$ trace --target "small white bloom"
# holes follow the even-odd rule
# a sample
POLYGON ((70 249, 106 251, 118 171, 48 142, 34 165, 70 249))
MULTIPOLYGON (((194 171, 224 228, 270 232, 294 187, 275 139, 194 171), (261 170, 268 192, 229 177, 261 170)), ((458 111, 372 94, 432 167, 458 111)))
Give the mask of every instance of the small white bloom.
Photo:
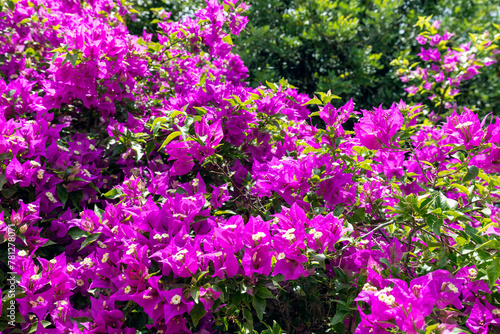
POLYGON ((176 295, 173 296, 170 302, 170 303, 174 305, 179 305, 177 304, 181 303, 181 296, 176 294, 176 295))
POLYGON ((173 256, 174 260, 179 261, 183 260, 185 256, 184 255, 184 254, 180 252, 178 253, 173 256))
POLYGON ((453 293, 457 293, 459 292, 457 288, 454 284, 450 283, 449 282, 448 287, 453 293))
POLYGON ((109 257, 109 253, 105 253, 103 256, 102 260, 101 261, 102 263, 106 263, 108 261, 109 257))
POLYGON ((47 199, 52 203, 57 203, 57 201, 54 197, 54 196, 51 192, 47 192, 46 195, 47 199))
POLYGON ((127 255, 129 255, 133 254, 136 250, 136 246, 137 245, 133 244, 129 246, 127 251, 126 252, 127 255))
POLYGON ((373 287, 370 283, 366 282, 368 283, 365 283, 362 289, 362 290, 367 291, 375 291, 379 290, 374 286, 373 287))
POLYGON ((262 232, 258 232, 258 233, 252 235, 252 240, 254 241, 258 241, 266 236, 266 234, 262 232))
POLYGON ((470 126, 471 125, 473 125, 473 122, 469 121, 466 121, 468 122, 458 124, 454 127, 458 129, 459 129, 470 126))
POLYGON ((94 266, 94 262, 89 258, 85 258, 82 262, 82 264, 86 266, 88 268, 90 268, 94 266))

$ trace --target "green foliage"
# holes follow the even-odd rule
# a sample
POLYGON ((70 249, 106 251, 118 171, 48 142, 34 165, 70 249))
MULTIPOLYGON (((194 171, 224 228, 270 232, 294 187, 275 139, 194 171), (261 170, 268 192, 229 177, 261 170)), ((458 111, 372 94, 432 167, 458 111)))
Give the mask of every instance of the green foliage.
MULTIPOLYGON (((469 32, 481 32, 487 29, 495 30, 490 24, 499 20, 491 9, 496 1, 491 2, 449 1, 327 1, 323 0, 271 1, 249 1, 252 6, 249 13, 250 23, 235 42, 239 53, 250 70, 250 81, 252 85, 267 81, 276 81, 282 77, 288 78, 291 84, 310 94, 320 91, 332 90, 345 100, 353 96, 359 108, 368 109, 375 105, 397 100, 403 95, 401 84, 395 78, 390 62, 402 53, 420 51, 415 39, 419 31, 415 25, 420 15, 433 15, 433 19, 441 19, 445 27, 466 39, 469 32)), ((467 85, 461 99, 470 104, 474 103, 499 112, 497 88, 499 81, 493 69, 467 85)))
MULTIPOLYGON (((275 82, 284 77, 301 91, 312 94, 318 91, 332 91, 346 100, 354 96, 358 109, 365 109, 399 100, 404 94, 402 84, 395 79, 395 69, 390 66, 391 61, 403 55, 419 53, 421 47, 414 41, 420 30, 415 26, 419 16, 429 16, 442 21, 442 25, 465 40, 469 33, 481 33, 485 30, 496 31, 492 25, 500 23, 497 10, 500 0, 484 1, 452 0, 421 1, 399 0, 384 1, 348 0, 337 1, 317 0, 247 0, 251 7, 248 14, 250 21, 245 30, 234 40, 235 50, 249 68, 249 83, 254 87, 267 81, 275 82)), ((494 66, 472 80, 464 84, 462 93, 458 99, 459 104, 473 106, 500 114, 500 83, 498 66, 494 66)), ((151 32, 157 29, 151 23, 160 7, 170 11, 174 20, 191 15, 205 3, 199 0, 192 1, 150 0, 137 7, 141 12, 138 21, 128 23, 133 34, 142 34, 142 27, 151 32)))

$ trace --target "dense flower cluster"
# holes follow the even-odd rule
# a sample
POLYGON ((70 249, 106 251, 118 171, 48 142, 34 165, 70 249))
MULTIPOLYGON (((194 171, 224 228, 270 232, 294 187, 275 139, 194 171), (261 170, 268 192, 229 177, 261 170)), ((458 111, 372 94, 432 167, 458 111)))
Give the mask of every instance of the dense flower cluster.
POLYGON ((494 56, 500 52, 494 42, 494 38, 486 31, 480 35, 472 35, 472 41, 455 46, 449 44, 455 34, 445 31, 440 33, 440 21, 430 22, 431 17, 420 17, 417 25, 422 31, 416 38, 421 50, 417 55, 424 64, 415 63, 411 65, 407 59, 397 59, 393 63, 402 67, 397 71, 402 83, 413 83, 404 90, 411 96, 417 94, 427 97, 433 104, 439 105, 438 114, 444 108, 455 111, 459 108, 454 99, 460 94, 460 84, 473 78, 480 73, 481 68, 495 64, 494 56))
MULTIPOLYGON (((487 333, 490 328, 500 326, 497 290, 500 276, 499 235, 500 212, 496 205, 500 182, 494 172, 500 171, 499 122, 480 118, 465 106, 444 106, 441 120, 422 104, 395 103, 356 112, 353 99, 336 108, 330 91, 310 100, 283 80, 253 89, 245 84, 247 69, 232 49, 231 34, 239 34, 247 22, 245 2, 207 0, 207 7, 181 22, 169 21, 169 13, 161 13, 158 35, 131 36, 123 22, 131 9, 110 0, 76 1, 18 0, 0 12, 0 169, 0 241, 15 243, 15 261, 0 264, 4 272, 11 272, 19 287, 15 298, 4 294, 1 312, 15 299, 18 313, 14 319, 0 320, 2 333, 187 333, 250 332, 279 333, 283 326, 298 333, 307 331, 304 313, 292 321, 286 305, 296 298, 308 298, 306 288, 327 290, 331 322, 322 321, 320 329, 361 333, 418 332, 426 329, 433 333, 464 332, 487 333), (317 116, 324 126, 314 126, 310 118, 317 116), (351 132, 347 124, 354 118, 360 118, 351 132), (310 104, 320 105, 318 112, 310 113, 310 104)), ((444 96, 456 94, 461 81, 471 79, 482 66, 493 65, 493 61, 478 62, 471 45, 443 53, 441 47, 453 34, 419 35, 418 43, 432 45, 419 56, 436 64, 413 71, 412 76, 425 79, 424 87, 445 81, 444 96)), ((430 29, 439 29, 436 20, 430 29)))

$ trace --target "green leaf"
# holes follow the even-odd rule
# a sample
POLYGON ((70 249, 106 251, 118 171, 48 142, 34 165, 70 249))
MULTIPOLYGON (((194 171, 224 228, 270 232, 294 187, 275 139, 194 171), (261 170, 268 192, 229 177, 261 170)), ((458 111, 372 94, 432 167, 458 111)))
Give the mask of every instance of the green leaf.
POLYGON ((500 250, 500 243, 498 240, 494 239, 490 240, 488 240, 488 241, 476 247, 475 250, 478 250, 484 248, 490 248, 498 250, 500 250))
POLYGON ((22 20, 18 23, 18 26, 22 25, 30 21, 32 19, 30 18, 26 18, 22 20))
POLYGON ((446 197, 442 192, 438 192, 438 194, 436 198, 436 207, 441 208, 442 211, 446 211, 450 209, 455 210, 458 206, 458 202, 452 199, 446 197))
POLYGON ((314 98, 310 100, 302 105, 303 106, 311 104, 315 104, 320 105, 323 103, 317 98, 314 98))
POLYGON ((2 190, 2 194, 4 198, 9 198, 14 195, 17 191, 18 190, 16 186, 13 186, 2 190))
POLYGON ((69 229, 67 233, 69 235, 73 238, 71 239, 77 240, 85 236, 85 237, 89 235, 90 234, 86 231, 82 230, 78 227, 74 226, 69 229))
POLYGON ((223 39, 222 37, 222 41, 223 41, 230 45, 234 45, 234 44, 230 35, 226 35, 223 39))
POLYGON ((325 264, 326 256, 323 254, 314 254, 312 257, 315 261, 312 262, 312 264, 319 264, 321 268, 326 269, 325 264))
POLYGON ((74 191, 68 194, 68 197, 71 201, 74 206, 80 211, 82 211, 82 209, 80 205, 81 200, 82 202, 83 196, 83 192, 80 188, 80 190, 74 191))
POLYGON ((345 317, 349 314, 349 312, 341 311, 337 311, 335 315, 332 319, 330 323, 331 327, 332 326, 343 321, 345 317))
POLYGON ((264 298, 260 297, 257 295, 255 295, 252 301, 252 304, 254 308, 256 311, 258 317, 262 322, 264 312, 266 307, 266 302, 264 298))
POLYGON ((0 174, 0 191, 7 182, 7 180, 5 174, 0 174))
POLYGON ((162 123, 167 121, 167 118, 165 117, 159 117, 155 119, 154 120, 151 126, 153 130, 153 133, 156 134, 162 123), (156 128, 156 132, 155 130, 156 128))
POLYGON ((66 50, 63 48, 58 48, 54 49, 48 52, 55 53, 63 52, 66 50))
POLYGON ((123 151, 124 145, 122 144, 117 144, 119 145, 115 146, 111 155, 111 157, 113 157, 119 154, 121 154, 122 149, 123 151))
POLYGON ((66 57, 65 61, 69 61, 72 65, 74 67, 76 66, 76 62, 78 58, 78 54, 71 54, 69 51, 66 56, 66 57))
POLYGON ((391 265, 388 259, 386 258, 380 258, 379 261, 384 264, 388 266, 389 267, 391 267, 391 265))
POLYGON ((277 87, 274 83, 266 81, 267 86, 271 88, 273 90, 277 90, 277 87))
POLYGON ((351 217, 352 221, 355 222, 362 222, 365 218, 365 209, 363 208, 358 208, 351 217))
POLYGON ((469 225, 465 225, 464 227, 464 231, 465 231, 467 235, 469 235, 474 242, 478 244, 482 244, 483 243, 483 239, 478 235, 478 230, 469 225))
POLYGON ((172 140, 181 135, 182 132, 180 131, 176 131, 169 134, 169 135, 162 144, 159 149, 160 150, 166 145, 172 141, 172 140))
POLYGON ((149 142, 146 146, 146 150, 145 148, 146 154, 146 156, 149 160, 149 157, 150 153, 154 150, 155 146, 155 142, 153 141, 149 142))
POLYGON ((469 194, 469 193, 468 189, 464 186, 460 184, 454 183, 449 186, 454 187, 461 190, 464 194, 468 196, 469 194))
POLYGON ((434 330, 440 325, 438 324, 433 324, 435 325, 427 326, 425 333, 426 334, 430 334, 434 333, 434 330))
POLYGON ((191 296, 197 305, 199 303, 199 299, 200 287, 192 287, 190 290, 190 291, 191 296))
POLYGON ((220 210, 218 211, 217 211, 213 214, 216 216, 227 214, 230 215, 235 215, 237 214, 233 211, 229 210, 223 210, 225 211, 220 210))
POLYGON ((252 314, 250 310, 246 308, 243 308, 243 315, 244 317, 247 321, 248 322, 253 326, 253 318, 252 314))
POLYGON ((432 215, 426 217, 426 221, 427 225, 431 228, 432 231, 438 235, 440 235, 440 231, 441 227, 443 224, 443 219, 441 219, 432 215))
POLYGON ((81 250, 87 246, 96 241, 100 237, 101 233, 97 233, 87 236, 86 238, 82 244, 80 248, 80 250, 81 250))
POLYGON ((114 188, 104 194, 102 195, 105 197, 110 199, 114 199, 119 198, 122 194, 123 196, 123 191, 120 189, 114 188))
POLYGON ((331 91, 330 89, 327 93, 321 92, 315 92, 320 95, 321 99, 324 101, 326 97, 329 97, 337 99, 341 99, 340 97, 331 93, 331 91))
POLYGON ((274 320, 273 321, 273 334, 282 334, 282 330, 279 324, 274 320))
POLYGON ((181 115, 185 115, 187 114, 183 111, 177 110, 175 110, 168 116, 173 119, 174 118, 177 116, 183 114, 181 115))
POLYGON ((344 211, 344 207, 340 205, 336 206, 333 212, 333 214, 335 217, 339 217, 343 212, 344 211))
POLYGON ((477 167, 473 166, 469 166, 467 169, 467 172, 462 181, 463 182, 467 182, 473 180, 477 177, 479 173, 479 169, 477 167))
POLYGON ((198 325, 199 321, 206 313, 203 303, 197 303, 199 304, 195 304, 194 308, 191 310, 190 314, 193 324, 196 327, 198 325))
POLYGON ((258 296, 265 299, 270 298, 274 299, 276 298, 266 287, 262 286, 258 286, 256 289, 256 296, 258 296))
POLYGON ((487 269, 487 274, 490 285, 492 287, 500 276, 500 258, 494 258, 493 262, 492 263, 487 269))
POLYGON ((102 219, 102 218, 104 211, 105 210, 103 210, 96 205, 94 205, 94 213, 100 218, 98 219, 102 219))
POLYGON ((57 190, 57 194, 59 198, 59 199, 63 205, 65 205, 67 201, 68 197, 68 193, 66 188, 64 188, 62 184, 59 184, 56 186, 57 190))

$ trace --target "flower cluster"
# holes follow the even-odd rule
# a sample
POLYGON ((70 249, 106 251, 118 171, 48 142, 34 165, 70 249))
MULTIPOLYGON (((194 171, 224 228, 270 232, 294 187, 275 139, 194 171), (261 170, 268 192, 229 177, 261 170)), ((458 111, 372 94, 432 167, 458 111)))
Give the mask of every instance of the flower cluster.
POLYGON ((410 97, 419 94, 428 98, 434 106, 439 106, 438 115, 443 108, 456 111, 458 107, 456 99, 460 92, 461 83, 470 80, 479 74, 482 68, 493 65, 497 61, 493 58, 499 52, 494 44, 495 38, 486 31, 480 35, 472 35, 472 41, 454 46, 453 40, 454 34, 447 31, 440 32, 440 21, 430 22, 431 17, 420 17, 417 25, 423 31, 415 38, 420 46, 420 52, 416 55, 425 63, 417 65, 415 69, 415 64, 411 65, 408 59, 400 57, 392 63, 400 67, 397 73, 403 83, 413 83, 404 89, 410 97))

